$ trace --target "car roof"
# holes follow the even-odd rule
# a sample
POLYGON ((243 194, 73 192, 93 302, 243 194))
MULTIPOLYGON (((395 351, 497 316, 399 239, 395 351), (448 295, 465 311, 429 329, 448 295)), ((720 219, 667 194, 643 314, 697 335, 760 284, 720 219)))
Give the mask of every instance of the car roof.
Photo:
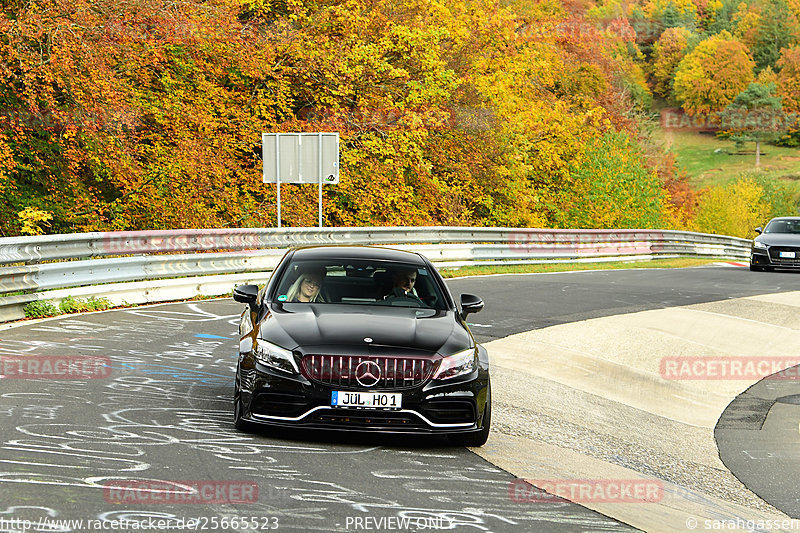
POLYGON ((374 246, 328 245, 324 246, 317 246, 296 248, 292 260, 355 259, 378 260, 411 263, 425 266, 425 262, 420 254, 408 251, 374 246))
POLYGON ((800 216, 784 216, 780 217, 776 217, 770 220, 770 221, 777 220, 785 220, 800 221, 800 216))

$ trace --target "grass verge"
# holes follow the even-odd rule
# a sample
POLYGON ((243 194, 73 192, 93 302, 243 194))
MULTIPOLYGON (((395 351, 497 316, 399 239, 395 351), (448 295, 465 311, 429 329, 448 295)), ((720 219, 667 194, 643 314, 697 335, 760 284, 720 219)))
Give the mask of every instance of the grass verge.
POLYGON ((558 263, 550 264, 471 266, 451 269, 443 267, 438 270, 446 278, 468 276, 499 274, 559 272, 593 270, 639 269, 644 268, 682 268, 708 265, 716 262, 725 261, 726 259, 683 257, 682 258, 662 259, 641 261, 582 263, 558 263))
MULTIPOLYGON (((664 144, 665 148, 669 148, 675 153, 677 165, 688 174, 692 187, 701 188, 726 184, 745 172, 755 170, 755 143, 745 143, 745 148, 752 153, 742 154, 735 153, 735 142, 718 138, 713 135, 694 132, 668 131, 662 129, 656 135, 664 144)), ((783 182, 792 192, 796 199, 800 194, 800 154, 796 148, 779 147, 765 144, 761 146, 762 153, 760 171, 766 176, 783 182)))

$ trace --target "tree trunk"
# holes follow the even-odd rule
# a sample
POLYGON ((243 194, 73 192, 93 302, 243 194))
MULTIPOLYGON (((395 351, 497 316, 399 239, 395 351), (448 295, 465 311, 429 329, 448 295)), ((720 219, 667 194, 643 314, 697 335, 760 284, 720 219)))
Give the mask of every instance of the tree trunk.
POLYGON ((760 139, 756 139, 756 160, 755 165, 757 169, 760 165, 760 139))

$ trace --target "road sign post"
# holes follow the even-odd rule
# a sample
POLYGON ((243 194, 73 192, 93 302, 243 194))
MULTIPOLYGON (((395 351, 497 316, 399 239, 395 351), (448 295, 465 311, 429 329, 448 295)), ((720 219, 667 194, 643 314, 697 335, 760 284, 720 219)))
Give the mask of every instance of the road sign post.
POLYGON ((339 184, 339 133, 316 132, 318 133, 262 133, 263 182, 277 184, 277 227, 281 227, 281 183, 317 183, 319 203, 319 226, 322 227, 322 184, 339 184))

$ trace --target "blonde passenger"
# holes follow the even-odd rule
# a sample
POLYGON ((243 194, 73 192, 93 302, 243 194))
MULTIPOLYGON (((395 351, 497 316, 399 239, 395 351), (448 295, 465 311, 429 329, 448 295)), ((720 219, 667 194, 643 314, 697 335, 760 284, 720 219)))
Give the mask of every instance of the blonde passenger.
POLYGON ((325 302, 321 296, 320 291, 323 277, 321 273, 307 272, 301 274, 290 287, 287 293, 287 302, 325 302))

